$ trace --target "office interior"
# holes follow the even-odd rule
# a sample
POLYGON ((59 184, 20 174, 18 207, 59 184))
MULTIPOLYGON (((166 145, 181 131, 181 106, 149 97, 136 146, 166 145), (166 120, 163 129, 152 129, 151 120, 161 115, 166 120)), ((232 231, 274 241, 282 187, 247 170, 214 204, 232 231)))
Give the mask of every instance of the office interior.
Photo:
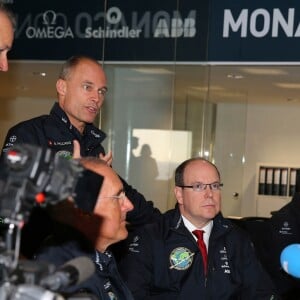
MULTIPOLYGON (((224 216, 269 216, 271 211, 276 210, 292 199, 288 196, 266 197, 267 209, 260 211, 258 193, 259 165, 283 166, 289 168, 300 167, 299 151, 300 143, 299 137, 300 127, 299 121, 300 107, 300 69, 299 65, 263 64, 221 64, 199 63, 187 64, 174 62, 170 63, 111 63, 104 60, 103 64, 108 80, 108 93, 97 122, 99 126, 107 135, 104 145, 107 151, 113 150, 113 166, 118 173, 163 211, 173 207, 176 202, 173 195, 174 181, 174 170, 181 161, 194 156, 202 156, 214 162, 219 168, 224 186, 222 190, 222 209, 224 216)), ((32 117, 48 113, 56 98, 55 84, 62 61, 12 61, 8 73, 0 73, 1 106, 0 117, 0 141, 2 145, 8 129, 13 125, 32 117)))

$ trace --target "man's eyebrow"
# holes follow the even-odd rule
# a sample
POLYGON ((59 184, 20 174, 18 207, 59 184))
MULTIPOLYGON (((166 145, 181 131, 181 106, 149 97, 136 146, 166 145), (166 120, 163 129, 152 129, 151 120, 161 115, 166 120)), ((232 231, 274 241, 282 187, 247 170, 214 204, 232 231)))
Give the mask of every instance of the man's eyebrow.
POLYGON ((94 83, 88 80, 85 80, 81 83, 85 84, 94 85, 94 83))
POLYGON ((100 90, 104 90, 107 91, 109 89, 105 86, 102 87, 98 89, 100 90))
POLYGON ((125 192, 124 188, 122 187, 117 193, 117 195, 119 195, 124 192, 125 192))
MULTIPOLYGON (((94 83, 89 80, 85 80, 81 83, 86 84, 87 84, 95 86, 95 83, 94 83)), ((104 89, 106 92, 108 90, 107 86, 103 86, 97 89, 100 90, 104 89)))

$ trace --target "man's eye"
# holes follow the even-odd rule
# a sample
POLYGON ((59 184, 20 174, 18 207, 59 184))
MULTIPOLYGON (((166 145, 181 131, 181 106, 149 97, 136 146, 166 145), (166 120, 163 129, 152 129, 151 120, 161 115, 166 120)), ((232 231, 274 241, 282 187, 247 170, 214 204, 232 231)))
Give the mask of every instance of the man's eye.
POLYGON ((211 186, 212 190, 219 190, 221 188, 222 184, 218 182, 214 182, 216 183, 212 183, 211 186))
POLYGON ((198 190, 202 190, 203 188, 203 184, 201 183, 195 183, 194 186, 194 188, 198 190))
POLYGON ((215 190, 219 188, 219 183, 212 183, 211 186, 212 189, 215 190))
POLYGON ((92 89, 92 87, 90 85, 84 84, 82 86, 85 91, 91 91, 92 89))
POLYGON ((107 93, 107 89, 106 88, 102 88, 98 90, 99 95, 100 95, 104 97, 106 94, 107 93))

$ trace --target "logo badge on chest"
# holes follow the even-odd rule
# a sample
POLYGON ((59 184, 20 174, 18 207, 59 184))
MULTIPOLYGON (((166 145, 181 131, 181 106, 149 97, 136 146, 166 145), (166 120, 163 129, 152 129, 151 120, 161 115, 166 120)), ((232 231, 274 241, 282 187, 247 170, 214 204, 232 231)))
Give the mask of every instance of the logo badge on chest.
POLYGON ((170 269, 182 270, 186 270, 187 269, 191 266, 193 261, 193 257, 194 253, 189 250, 188 248, 183 247, 179 247, 174 249, 173 249, 169 257, 170 263, 170 269))

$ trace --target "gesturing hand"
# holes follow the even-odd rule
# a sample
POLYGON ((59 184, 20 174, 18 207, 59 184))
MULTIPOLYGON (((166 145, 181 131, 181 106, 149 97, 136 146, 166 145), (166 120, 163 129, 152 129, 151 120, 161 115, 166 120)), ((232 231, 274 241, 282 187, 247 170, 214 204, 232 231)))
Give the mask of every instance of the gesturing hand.
POLYGON ((80 144, 77 140, 73 140, 73 159, 79 159, 81 158, 80 149, 80 144))
POLYGON ((110 151, 105 155, 101 153, 100 152, 99 157, 100 159, 105 161, 108 166, 111 166, 113 158, 112 153, 112 151, 110 151))

